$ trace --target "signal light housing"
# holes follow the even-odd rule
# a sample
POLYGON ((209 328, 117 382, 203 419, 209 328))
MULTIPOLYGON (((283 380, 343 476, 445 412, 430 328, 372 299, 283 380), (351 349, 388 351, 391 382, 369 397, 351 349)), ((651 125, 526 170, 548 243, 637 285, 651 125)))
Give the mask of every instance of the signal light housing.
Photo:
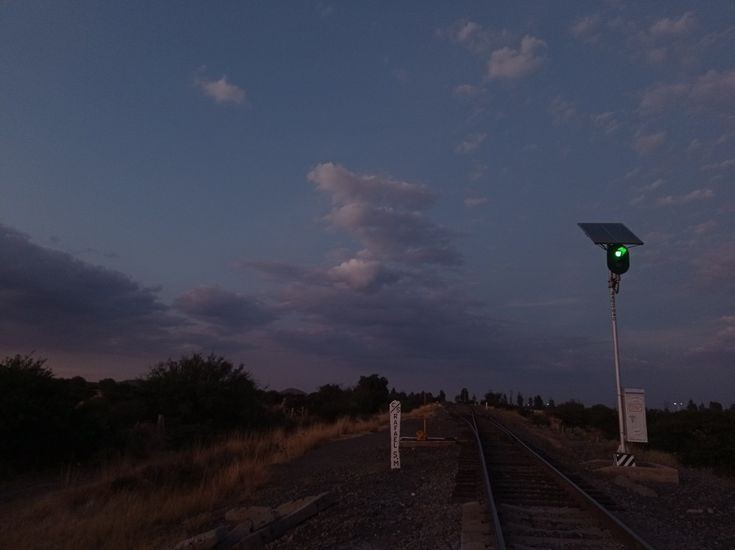
POLYGON ((615 274, 622 274, 628 271, 630 264, 630 256, 629 249, 625 246, 621 244, 609 244, 607 247, 607 264, 610 271, 615 274))

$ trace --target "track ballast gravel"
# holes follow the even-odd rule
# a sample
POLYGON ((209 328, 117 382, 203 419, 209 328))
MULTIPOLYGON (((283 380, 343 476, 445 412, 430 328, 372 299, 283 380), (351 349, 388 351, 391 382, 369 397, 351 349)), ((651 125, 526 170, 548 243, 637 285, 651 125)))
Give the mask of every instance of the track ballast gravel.
MULTIPOLYGON (((377 549, 390 548, 413 549, 459 549, 461 524, 461 505, 452 502, 459 449, 458 445, 428 448, 405 448, 401 450, 402 470, 391 472, 389 430, 326 443, 297 460, 277 466, 268 485, 253 495, 252 504, 275 506, 285 501, 329 491, 336 495, 338 503, 302 524, 271 544, 266 548, 287 550, 336 549, 377 549)), ((458 436, 460 426, 441 409, 429 422, 429 436, 458 436)), ((403 420, 402 435, 412 436, 421 426, 421 420, 403 420)))

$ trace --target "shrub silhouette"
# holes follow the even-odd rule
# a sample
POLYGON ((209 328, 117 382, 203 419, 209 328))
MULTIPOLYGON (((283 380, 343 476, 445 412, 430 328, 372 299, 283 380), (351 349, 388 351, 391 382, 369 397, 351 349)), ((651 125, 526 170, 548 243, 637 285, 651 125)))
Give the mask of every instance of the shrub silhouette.
POLYGON ((361 415, 372 415, 387 407, 390 400, 390 396, 388 388, 388 379, 377 374, 373 374, 369 376, 361 376, 354 390, 354 399, 357 413, 361 415))
POLYGON ((317 392, 310 394, 307 399, 307 406, 311 413, 322 419, 330 421, 337 419, 339 417, 348 415, 354 412, 352 389, 342 389, 339 385, 333 384, 327 384, 320 387, 317 392))
POLYGON ((149 418, 154 421, 159 414, 164 415, 167 433, 171 441, 177 446, 239 429, 259 428, 267 422, 266 413, 255 383, 243 365, 235 366, 224 358, 213 355, 205 356, 194 354, 175 361, 169 360, 158 364, 151 369, 142 383, 142 390, 148 405, 149 418))
POLYGON ((74 443, 67 439, 74 402, 63 382, 54 378, 52 371, 44 366, 46 361, 28 356, 15 355, 0 362, 0 459, 5 462, 5 474, 17 468, 23 469, 44 466, 59 457, 69 457, 74 443))

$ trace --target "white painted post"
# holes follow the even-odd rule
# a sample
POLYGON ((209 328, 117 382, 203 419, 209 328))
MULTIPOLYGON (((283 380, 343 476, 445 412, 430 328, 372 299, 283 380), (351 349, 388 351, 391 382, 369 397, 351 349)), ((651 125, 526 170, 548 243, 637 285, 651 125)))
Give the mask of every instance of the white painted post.
POLYGON ((389 414, 391 433, 391 455, 390 460, 391 466, 391 470, 396 469, 400 469, 400 434, 401 412, 401 405, 399 401, 395 400, 389 404, 389 414))

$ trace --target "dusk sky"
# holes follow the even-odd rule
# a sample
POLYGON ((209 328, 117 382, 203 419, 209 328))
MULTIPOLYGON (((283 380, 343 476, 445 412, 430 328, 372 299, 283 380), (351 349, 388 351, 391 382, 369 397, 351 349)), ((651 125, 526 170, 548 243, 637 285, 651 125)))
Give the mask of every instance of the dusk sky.
POLYGON ((645 389, 650 407, 682 400, 735 402, 735 7, 731 1, 683 2, 555 2, 423 1, 77 2, 0 0, 0 353, 45 356, 57 375, 125 379, 142 375, 155 362, 193 352, 214 352, 244 365, 264 387, 312 390, 324 383, 354 384, 359 376, 378 372, 399 389, 483 393, 489 389, 613 404, 615 397, 605 254, 578 229, 577 222, 623 222, 646 243, 631 250, 631 267, 622 280, 618 303, 623 386, 645 389))

